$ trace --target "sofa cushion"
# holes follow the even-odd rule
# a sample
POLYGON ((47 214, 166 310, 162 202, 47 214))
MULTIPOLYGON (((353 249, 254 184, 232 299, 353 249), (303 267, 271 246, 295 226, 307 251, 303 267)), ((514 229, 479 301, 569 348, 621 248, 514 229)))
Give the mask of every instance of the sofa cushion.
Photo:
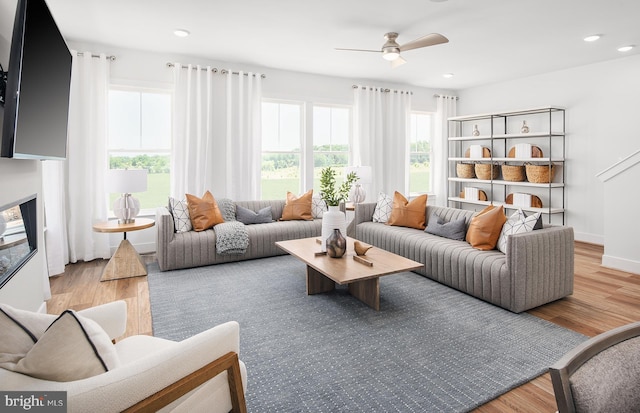
POLYGON ((174 222, 175 232, 180 233, 190 231, 192 230, 192 225, 189 213, 189 211, 186 199, 184 200, 179 200, 169 196, 168 203, 168 207, 169 211, 173 217, 174 222))
POLYGON ((402 226, 412 228, 421 229, 425 229, 425 209, 427 201, 427 195, 425 194, 419 196, 410 201, 407 200, 403 195, 396 191, 394 193, 392 212, 386 224, 389 225, 402 226))
POLYGON ((287 192, 286 202, 283 211, 281 220, 313 220, 312 211, 312 202, 313 190, 310 190, 297 198, 292 192, 287 192))
POLYGON ((510 235, 533 231, 541 218, 541 213, 539 212, 531 215, 527 217, 521 209, 519 209, 512 214, 504 224, 501 231, 497 244, 497 247, 501 252, 506 253, 507 239, 510 235))
POLYGON ((216 200, 224 222, 235 221, 236 219, 236 205, 234 201, 230 199, 226 198, 218 198, 216 200))
POLYGON ((272 222, 272 218, 271 205, 261 209, 257 212, 241 206, 237 205, 236 208, 236 216, 238 221, 246 225, 255 224, 259 224, 272 222))
POLYGON ((0 367, 4 367, 5 363, 16 364, 31 349, 38 339, 56 318, 56 316, 43 313, 33 312, 14 308, 6 304, 0 304, 0 367))
POLYGON ((313 196, 312 199, 312 215, 314 219, 320 219, 327 210, 328 208, 326 202, 319 196, 313 196))
POLYGON ((34 318, 40 318, 39 324, 47 318, 34 314, 27 316, 23 314, 13 319, 14 323, 19 323, 23 332, 33 339, 38 338, 21 357, 14 357, 11 361, 1 354, 0 355, 6 361, 1 364, 2 368, 45 380, 60 381, 69 381, 78 380, 100 374, 116 367, 120 364, 115 347, 104 330, 93 320, 80 316, 71 310, 67 310, 58 317, 52 316, 54 320, 43 333, 39 331, 41 326, 33 323, 34 318), (34 332, 28 331, 25 325, 31 324, 34 328, 34 332))
POLYGON ((468 228, 466 239, 472 247, 481 250, 490 250, 495 248, 503 226, 506 220, 506 217, 502 206, 497 207, 490 205, 473 217, 468 228))
POLYGON ((466 236, 466 223, 464 217, 455 220, 447 221, 436 214, 434 212, 429 219, 425 232, 454 240, 464 241, 466 236))
POLYGON ((392 210, 393 204, 393 199, 389 196, 382 192, 378 194, 377 202, 373 214, 372 221, 375 222, 386 223, 389 219, 392 210))
POLYGON ((215 199, 211 193, 208 190, 201 199, 191 194, 186 194, 191 222, 194 230, 198 232, 211 228, 215 225, 224 222, 223 218, 218 205, 215 199))

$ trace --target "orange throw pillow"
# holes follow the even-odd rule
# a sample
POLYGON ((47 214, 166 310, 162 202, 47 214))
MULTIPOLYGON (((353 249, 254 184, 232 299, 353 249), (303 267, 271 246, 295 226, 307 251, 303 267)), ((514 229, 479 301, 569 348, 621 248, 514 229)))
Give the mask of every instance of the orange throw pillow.
POLYGON ((466 241, 470 243, 472 247, 481 250, 491 250, 495 248, 503 226, 507 219, 504 213, 502 206, 498 207, 490 205, 473 217, 470 222, 466 237, 466 241))
POLYGON ((286 202, 283 211, 281 219, 282 221, 289 220, 313 220, 312 211, 312 200, 313 190, 309 190, 309 191, 299 197, 299 198, 290 192, 287 192, 286 202))
POLYGON ((186 194, 186 197, 192 226, 195 231, 202 231, 211 228, 217 224, 225 222, 217 203, 211 193, 208 190, 201 199, 191 194, 186 194))
POLYGON ((427 195, 425 194, 419 196, 409 202, 403 195, 396 191, 394 193, 392 210, 390 217, 386 224, 387 225, 402 226, 424 230, 425 228, 427 195))

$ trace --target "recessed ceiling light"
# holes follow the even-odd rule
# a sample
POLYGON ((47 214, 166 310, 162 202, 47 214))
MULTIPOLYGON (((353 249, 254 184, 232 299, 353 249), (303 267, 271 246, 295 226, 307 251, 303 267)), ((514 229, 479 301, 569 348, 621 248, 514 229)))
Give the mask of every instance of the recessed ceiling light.
POLYGON ((586 42, 592 42, 596 41, 601 38, 601 35, 597 34, 593 34, 595 35, 590 35, 584 38, 583 40, 586 42))
POLYGON ((188 30, 182 29, 177 29, 173 32, 175 36, 180 37, 186 37, 190 35, 190 33, 188 30))
POLYGON ((623 46, 618 48, 617 50, 620 52, 627 52, 631 50, 636 46, 632 45, 626 45, 628 46, 623 46))
POLYGON ((444 78, 451 78, 455 75, 452 73, 446 73, 442 75, 444 78))

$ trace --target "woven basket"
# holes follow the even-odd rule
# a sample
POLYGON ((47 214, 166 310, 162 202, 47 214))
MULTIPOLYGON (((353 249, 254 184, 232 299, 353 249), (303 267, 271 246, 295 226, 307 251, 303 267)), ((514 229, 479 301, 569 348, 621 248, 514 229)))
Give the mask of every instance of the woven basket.
POLYGON ((457 177, 462 178, 475 178, 475 172, 474 163, 462 163, 460 162, 456 164, 456 169, 457 177))
POLYGON ((526 174, 528 182, 537 183, 552 183, 556 170, 555 165, 540 165, 526 164, 526 174))
POLYGON ((497 179, 499 175, 500 171, 499 165, 491 164, 479 164, 479 163, 475 165, 475 173, 477 178, 483 180, 497 179))
POLYGON ((507 181, 518 182, 524 181, 526 179, 525 172, 525 165, 509 165, 503 164, 501 167, 503 179, 507 181))

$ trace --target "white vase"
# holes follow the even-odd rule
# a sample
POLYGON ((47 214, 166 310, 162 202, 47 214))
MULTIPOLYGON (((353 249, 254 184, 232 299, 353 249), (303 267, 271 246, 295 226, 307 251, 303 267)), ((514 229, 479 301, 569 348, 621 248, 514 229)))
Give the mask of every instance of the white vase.
POLYGON ((329 206, 327 211, 323 213, 322 220, 321 245, 321 251, 326 251, 326 239, 332 234, 334 229, 339 229, 342 235, 346 238, 346 220, 344 212, 340 211, 339 206, 329 206))

